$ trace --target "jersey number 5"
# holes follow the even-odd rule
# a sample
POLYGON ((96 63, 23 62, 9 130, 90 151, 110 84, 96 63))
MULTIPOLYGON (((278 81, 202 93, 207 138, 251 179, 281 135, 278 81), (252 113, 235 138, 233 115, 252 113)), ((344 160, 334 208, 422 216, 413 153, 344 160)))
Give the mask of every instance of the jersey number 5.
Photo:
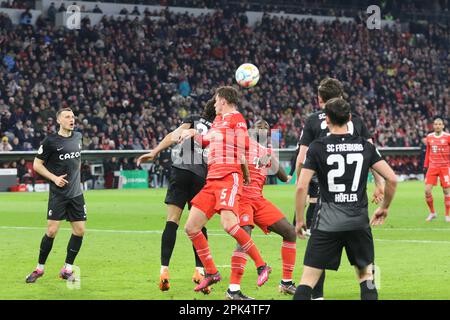
POLYGON ((329 171, 327 176, 328 180, 328 186, 330 192, 345 192, 346 186, 345 184, 335 184, 335 178, 340 178, 345 174, 346 164, 351 164, 356 162, 356 166, 353 180, 351 188, 351 192, 356 192, 358 189, 364 159, 362 154, 358 153, 353 153, 351 154, 347 154, 345 158, 343 155, 337 154, 333 154, 327 157, 327 164, 330 165, 338 164, 338 168, 329 171))

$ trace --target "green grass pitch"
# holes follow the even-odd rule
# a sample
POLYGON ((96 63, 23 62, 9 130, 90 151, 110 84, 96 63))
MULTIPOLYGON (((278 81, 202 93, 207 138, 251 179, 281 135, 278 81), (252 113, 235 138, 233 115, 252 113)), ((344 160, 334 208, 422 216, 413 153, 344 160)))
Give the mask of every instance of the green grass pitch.
MULTIPOLYGON (((224 279, 215 286, 210 296, 194 293, 191 278, 194 268, 192 247, 181 226, 170 267, 171 289, 167 292, 160 292, 158 286, 160 263, 160 246, 161 232, 165 224, 166 210, 164 203, 165 190, 112 190, 90 191, 85 194, 88 210, 88 230, 76 263, 81 268, 81 280, 79 289, 70 289, 57 276, 65 257, 67 243, 70 235, 69 224, 64 221, 47 262, 45 275, 34 284, 25 284, 25 277, 36 266, 40 240, 45 230, 47 201, 48 195, 44 193, 0 193, 0 299, 223 299, 230 273, 230 258, 234 245, 234 240, 222 231, 217 215, 208 223, 211 251, 224 279)), ((442 191, 439 187, 434 190, 435 205, 439 218, 431 223, 426 223, 427 210, 423 195, 423 183, 417 182, 400 183, 386 224, 374 230, 376 260, 380 273, 379 299, 450 299, 450 223, 444 223, 444 208, 442 191)), ((274 269, 269 282, 260 289, 256 289, 256 273, 253 263, 249 260, 242 284, 243 292, 258 299, 288 299, 292 297, 279 294, 277 286, 281 276, 280 237, 276 235, 264 236, 260 230, 256 230, 254 239, 264 257, 274 269)), ((359 299, 359 288, 354 273, 344 253, 339 272, 327 272, 325 294, 327 299, 359 299)), ((292 219, 294 202, 294 185, 265 187, 265 195, 292 219)), ((299 239, 295 282, 300 278, 306 241, 299 239)), ((182 221, 183 225, 187 215, 185 211, 182 221)))

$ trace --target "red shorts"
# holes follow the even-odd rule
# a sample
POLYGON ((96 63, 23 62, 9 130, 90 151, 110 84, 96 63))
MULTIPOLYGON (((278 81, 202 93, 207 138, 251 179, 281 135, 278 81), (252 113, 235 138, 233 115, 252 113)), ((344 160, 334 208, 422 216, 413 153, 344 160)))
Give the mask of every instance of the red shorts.
POLYGON ((262 229, 263 232, 267 234, 269 233, 268 227, 279 221, 285 217, 283 213, 272 203, 268 200, 263 197, 253 199, 245 198, 241 198, 240 207, 240 226, 254 226, 255 224, 262 229))
POLYGON ((232 173, 221 179, 213 179, 207 180, 206 184, 200 192, 192 199, 191 204, 192 206, 197 208, 204 212, 209 220, 215 213, 219 213, 223 210, 229 210, 233 212, 238 216, 239 212, 239 200, 242 193, 242 180, 243 182, 242 174, 232 173))
POLYGON ((437 185, 437 180, 439 176, 440 183, 443 188, 449 188, 450 186, 450 170, 449 166, 444 168, 429 168, 426 174, 426 178, 425 180, 426 184, 435 185, 433 186, 437 185))

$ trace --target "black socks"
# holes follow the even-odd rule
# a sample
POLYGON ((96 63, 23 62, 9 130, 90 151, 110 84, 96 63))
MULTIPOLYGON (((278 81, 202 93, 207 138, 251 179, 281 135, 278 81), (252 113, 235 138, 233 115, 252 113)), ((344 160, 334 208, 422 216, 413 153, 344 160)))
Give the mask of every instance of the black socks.
POLYGON ((378 300, 378 293, 376 287, 374 283, 374 280, 367 280, 361 283, 360 284, 361 296, 361 300, 378 300))
POLYGON ((169 266, 169 264, 173 251, 175 245, 178 226, 178 224, 174 222, 170 221, 166 221, 166 225, 162 235, 161 242, 161 265, 164 266, 169 266))
POLYGON ((67 250, 66 263, 72 265, 81 247, 83 238, 72 234, 68 244, 67 250))
POLYGON ((48 234, 45 234, 41 241, 40 250, 39 256, 38 263, 44 265, 51 250, 53 245, 54 238, 51 238, 46 235, 48 234))
POLYGON ((295 293, 293 297, 293 300, 311 300, 312 288, 306 285, 299 285, 297 288, 295 293))

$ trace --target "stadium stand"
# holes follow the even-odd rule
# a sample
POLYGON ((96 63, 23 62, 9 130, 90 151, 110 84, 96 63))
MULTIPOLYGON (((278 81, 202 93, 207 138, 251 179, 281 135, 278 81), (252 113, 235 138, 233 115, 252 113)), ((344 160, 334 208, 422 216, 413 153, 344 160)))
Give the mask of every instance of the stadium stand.
MULTIPOLYGON (((216 85, 233 84, 234 69, 244 61, 251 61, 259 66, 262 78, 257 87, 246 91, 241 107, 250 125, 259 117, 264 117, 274 129, 280 129, 281 147, 293 147, 297 142, 306 115, 317 109, 316 90, 319 81, 328 74, 344 81, 349 100, 357 112, 362 115, 379 146, 419 146, 424 135, 431 130, 432 117, 438 114, 446 116, 450 115, 449 86, 449 24, 429 23, 417 33, 402 30, 399 22, 392 29, 368 30, 361 17, 352 22, 318 23, 312 20, 298 20, 265 14, 261 22, 250 28, 244 11, 251 3, 235 10, 227 9, 196 17, 186 14, 175 14, 166 10, 150 14, 142 21, 119 18, 103 17, 101 23, 93 27, 84 19, 82 29, 76 32, 54 27, 52 19, 39 17, 35 26, 27 24, 13 25, 6 14, 0 14, 0 89, 0 137, 6 137, 14 150, 36 150, 44 136, 57 128, 54 117, 57 108, 65 106, 73 108, 79 119, 79 130, 83 132, 83 147, 90 150, 131 149, 151 149, 189 113, 198 112, 216 85), (156 14, 160 19, 149 19, 156 14)), ((420 170, 414 164, 417 159, 398 159, 398 170, 420 170)), ((192 1, 192 7, 205 2, 214 8, 221 7, 221 1, 192 1)), ((30 1, 14 1, 15 5, 25 8, 30 1)), ((173 1, 174 5, 186 5, 186 1, 173 1)))

